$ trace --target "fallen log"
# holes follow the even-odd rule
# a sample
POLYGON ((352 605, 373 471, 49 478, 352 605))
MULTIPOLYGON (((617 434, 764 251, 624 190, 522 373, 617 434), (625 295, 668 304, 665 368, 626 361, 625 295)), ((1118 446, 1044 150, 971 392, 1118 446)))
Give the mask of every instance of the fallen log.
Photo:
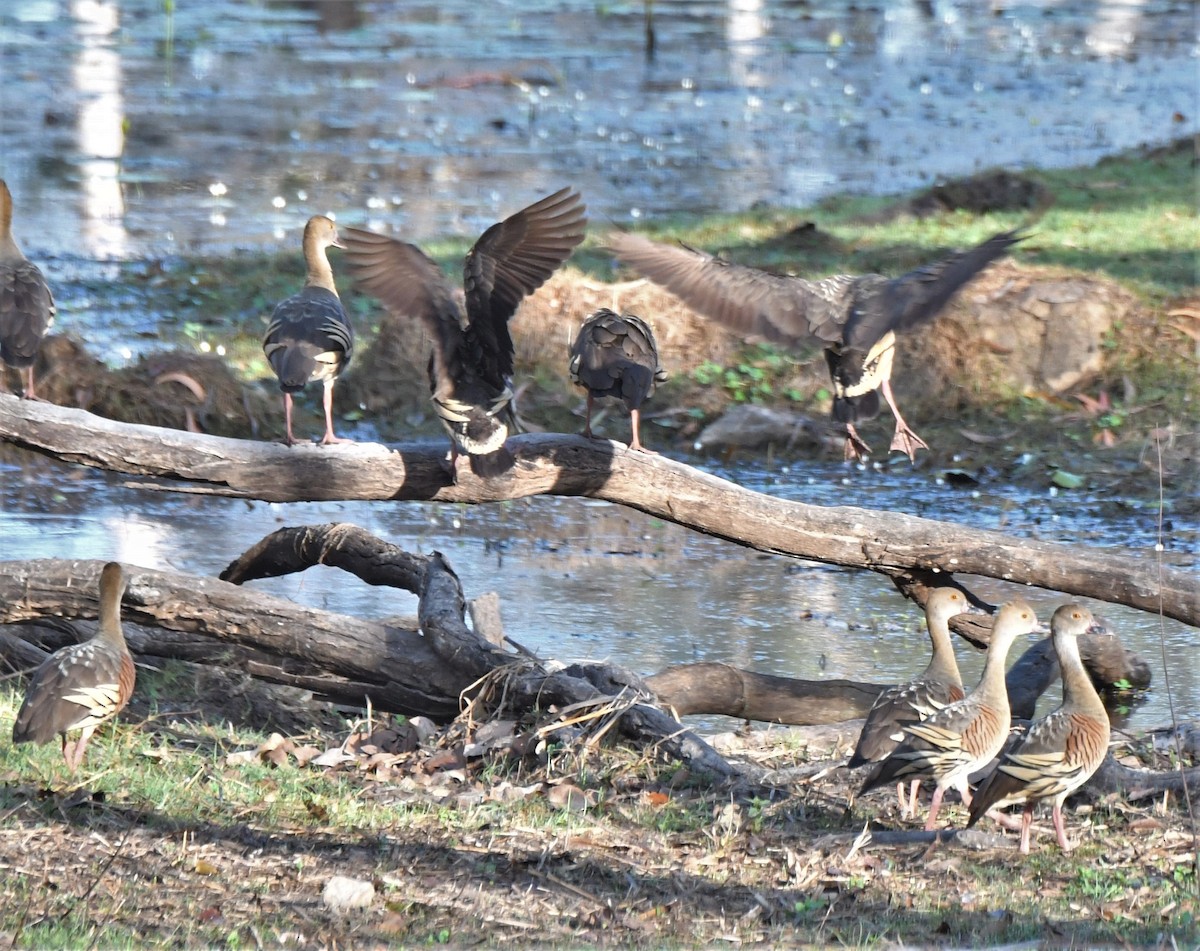
POLYGON ((437 500, 478 504, 542 494, 591 497, 615 502, 754 549, 894 575, 905 571, 974 574, 1122 604, 1200 626, 1200 591, 1187 571, 1160 566, 1151 558, 1139 559, 1127 550, 1107 553, 909 516, 852 507, 825 507, 786 501, 754 492, 665 457, 634 452, 617 443, 553 434, 522 435, 508 441, 517 464, 501 477, 483 481, 466 471, 453 484, 444 465, 444 446, 359 444, 333 447, 287 446, 119 423, 77 410, 0 395, 0 439, 65 461, 160 480, 142 486, 274 501, 359 500, 437 500))

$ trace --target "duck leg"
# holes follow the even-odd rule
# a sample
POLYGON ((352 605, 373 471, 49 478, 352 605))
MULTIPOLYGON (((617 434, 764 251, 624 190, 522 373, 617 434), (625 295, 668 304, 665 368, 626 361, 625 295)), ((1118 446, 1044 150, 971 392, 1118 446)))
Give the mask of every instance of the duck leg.
POLYGON ((290 393, 284 392, 283 398, 285 413, 285 444, 291 446, 295 444, 295 440, 293 436, 292 425, 293 397, 290 393))
POLYGON ((32 365, 24 369, 24 381, 23 394, 24 398, 36 401, 40 401, 40 399, 36 394, 34 382, 34 371, 32 365))
POLYGON ((336 436, 333 429, 332 412, 332 397, 334 381, 330 378, 324 381, 323 400, 323 405, 325 421, 325 433, 321 441, 322 445, 351 443, 355 440, 349 438, 336 436))
POLYGON ((1069 841, 1066 836, 1064 823, 1061 806, 1061 802, 1055 801, 1053 808, 1053 821, 1059 846, 1065 852, 1070 852, 1074 847, 1069 841))
POLYGON ((1025 804, 1021 819, 1021 832, 1019 849, 1021 854, 1028 854, 1030 850, 1030 843, 1032 822, 1035 803, 1031 801, 1025 804))
POLYGON ((586 398, 586 417, 585 426, 581 434, 589 439, 596 438, 593 434, 591 428, 591 421, 594 403, 593 397, 589 391, 586 398))
POLYGON ((916 451, 921 448, 928 449, 928 445, 912 431, 900 413, 892 392, 889 380, 884 380, 880 388, 883 395, 895 419, 896 425, 894 436, 888 451, 901 451, 908 455, 911 461, 915 462, 916 451))
POLYGON ((934 831, 936 828, 936 819, 941 803, 944 791, 942 785, 936 786, 932 797, 929 814, 926 823, 924 827, 925 831, 934 831))
POLYGON ((630 410, 631 420, 632 437, 630 445, 630 449, 648 454, 657 454, 655 451, 645 448, 640 439, 640 410, 635 408, 630 410))
POLYGON ((847 422, 846 427, 847 436, 845 444, 844 457, 846 461, 860 461, 866 455, 870 453, 870 447, 858 434, 853 423, 847 422))

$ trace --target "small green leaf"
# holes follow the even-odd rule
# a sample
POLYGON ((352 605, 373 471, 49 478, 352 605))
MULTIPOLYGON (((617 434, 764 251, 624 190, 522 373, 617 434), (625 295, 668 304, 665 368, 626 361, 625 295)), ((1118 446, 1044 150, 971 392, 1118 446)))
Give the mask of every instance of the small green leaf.
POLYGON ((1061 469, 1055 471, 1052 477, 1052 483, 1060 488, 1073 489, 1080 488, 1084 483, 1084 477, 1061 469))

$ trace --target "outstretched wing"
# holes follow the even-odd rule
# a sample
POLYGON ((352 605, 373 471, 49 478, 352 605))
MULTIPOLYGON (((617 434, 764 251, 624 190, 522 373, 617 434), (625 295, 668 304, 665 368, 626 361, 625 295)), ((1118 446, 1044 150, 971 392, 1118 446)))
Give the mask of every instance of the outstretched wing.
POLYGON ((541 286, 585 237, 586 209, 579 193, 570 188, 564 188, 487 229, 468 254, 464 263, 464 286, 469 327, 469 347, 479 375, 493 386, 503 387, 513 371, 513 345, 507 323, 523 298, 541 286))
POLYGON ((770 341, 791 344, 815 341, 826 344, 840 342, 849 313, 850 289, 858 278, 842 275, 815 281, 775 274, 756 268, 727 262, 703 252, 658 243, 637 235, 617 231, 609 236, 607 247, 621 262, 675 294, 696 311, 740 333, 760 335, 770 341))
POLYGON ((436 380, 460 379, 459 365, 463 358, 465 319, 454 289, 436 263, 415 245, 362 229, 346 228, 339 231, 345 248, 344 258, 351 274, 362 289, 374 296, 396 317, 422 320, 434 338, 436 380))
POLYGON ((1007 252, 1012 246, 1027 237, 1018 230, 998 233, 970 250, 953 254, 892 279, 875 276, 861 279, 855 289, 853 310, 846 328, 845 343, 847 348, 867 350, 890 331, 903 331, 936 316, 955 294, 992 262, 1007 252))

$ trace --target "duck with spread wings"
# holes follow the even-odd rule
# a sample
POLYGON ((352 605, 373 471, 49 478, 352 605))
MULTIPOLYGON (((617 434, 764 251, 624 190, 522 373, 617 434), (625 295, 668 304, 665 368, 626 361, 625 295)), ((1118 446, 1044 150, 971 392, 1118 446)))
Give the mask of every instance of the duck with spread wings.
POLYGON ((824 346, 833 386, 833 418, 846 428, 845 458, 857 460, 870 450, 857 431, 856 423, 876 416, 881 393, 897 423, 890 449, 905 452, 913 461, 918 448, 929 448, 902 419, 890 385, 897 333, 931 320, 966 283, 1025 236, 1016 230, 998 233, 970 250, 951 255, 892 279, 879 274, 831 276, 817 281, 775 274, 758 268, 731 263, 702 252, 658 243, 638 235, 616 231, 606 244, 619 261, 672 292, 703 315, 737 331, 794 347, 814 340, 824 346))
POLYGON ((345 258, 359 285, 398 317, 420 319, 434 338, 429 368, 433 405, 452 440, 451 469, 460 454, 467 455, 474 474, 486 478, 505 472, 513 463, 504 441, 516 429, 511 384, 515 351, 507 323, 522 299, 542 285, 584 238, 587 218, 580 194, 566 187, 488 228, 465 257, 462 297, 435 262, 415 245, 362 229, 344 229, 345 258))

